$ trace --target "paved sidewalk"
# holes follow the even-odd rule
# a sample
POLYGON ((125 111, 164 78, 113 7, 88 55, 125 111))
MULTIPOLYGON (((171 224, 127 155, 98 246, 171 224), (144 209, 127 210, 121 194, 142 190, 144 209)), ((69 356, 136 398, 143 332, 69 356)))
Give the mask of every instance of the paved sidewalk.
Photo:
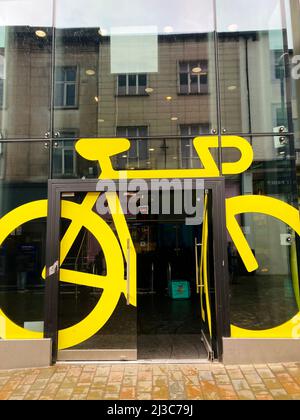
POLYGON ((179 365, 124 364, 58 365, 50 368, 9 371, 0 371, 0 400, 15 400, 84 399, 121 399, 128 400, 133 399, 148 400, 186 399, 195 400, 199 399, 212 400, 224 399, 261 400, 286 399, 300 400, 300 363, 292 364, 256 365, 225 367, 219 364, 179 365))

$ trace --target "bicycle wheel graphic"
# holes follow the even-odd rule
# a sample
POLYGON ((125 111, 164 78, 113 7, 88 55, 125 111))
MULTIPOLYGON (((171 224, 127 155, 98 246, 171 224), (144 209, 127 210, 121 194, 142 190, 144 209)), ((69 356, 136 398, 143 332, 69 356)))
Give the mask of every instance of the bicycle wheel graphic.
MULTIPOLYGON (((74 230, 80 225, 92 233, 101 247, 106 261, 107 275, 102 276, 61 269, 60 274, 60 281, 90 287, 98 288, 103 290, 102 294, 95 307, 85 319, 70 327, 59 331, 58 349, 70 348, 87 340, 95 334, 107 323, 118 304, 121 294, 126 292, 126 284, 124 277, 124 259, 119 243, 112 229, 95 213, 91 209, 85 208, 78 204, 66 201, 61 201, 61 217, 72 222, 61 242, 61 255, 66 255, 72 244, 70 240, 74 235, 74 230)), ((0 245, 18 227, 32 220, 47 217, 48 200, 42 200, 29 203, 17 208, 6 215, 0 221, 0 245)), ((43 334, 24 329, 16 324, 7 317, 0 308, 0 337, 7 339, 43 339, 43 334)), ((63 263, 64 258, 62 258, 59 265, 63 263)))
MULTIPOLYGON (((284 223, 290 227, 300 236, 300 220, 299 211, 290 205, 275 198, 263 196, 239 196, 226 200, 226 222, 228 231, 248 271, 251 272, 258 269, 258 264, 240 226, 235 217, 240 214, 251 213, 258 213, 273 217, 284 223)), ((231 336, 234 338, 300 338, 300 312, 290 320, 284 324, 268 330, 258 331, 243 329, 233 325, 231 327, 231 336)))

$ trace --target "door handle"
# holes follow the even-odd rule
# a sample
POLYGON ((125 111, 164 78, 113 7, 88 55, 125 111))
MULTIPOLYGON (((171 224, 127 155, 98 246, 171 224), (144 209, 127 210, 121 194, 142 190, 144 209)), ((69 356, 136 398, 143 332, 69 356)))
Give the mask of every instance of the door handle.
POLYGON ((196 274, 196 290, 198 295, 200 293, 199 282, 199 267, 198 262, 199 264, 198 253, 198 245, 197 238, 195 238, 195 256, 196 274))
POLYGON ((127 240, 127 270, 126 274, 127 288, 127 306, 131 305, 130 304, 130 276, 131 266, 130 262, 131 258, 130 241, 129 237, 127 240))

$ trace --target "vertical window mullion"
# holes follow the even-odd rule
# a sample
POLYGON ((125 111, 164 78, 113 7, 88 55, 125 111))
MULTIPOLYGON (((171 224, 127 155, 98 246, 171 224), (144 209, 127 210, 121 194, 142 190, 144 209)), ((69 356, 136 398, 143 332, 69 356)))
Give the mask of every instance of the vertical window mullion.
MULTIPOLYGON (((127 166, 129 165, 130 159, 130 151, 131 145, 127 153, 127 166)), ((127 127, 126 129, 126 138, 130 137, 129 136, 128 133, 129 135, 129 131, 127 127)), ((129 86, 128 83, 129 82, 126 82, 126 86, 129 86)))
POLYGON ((67 105, 67 85, 66 80, 63 85, 64 85, 64 91, 63 104, 65 108, 67 105))
POLYGON ((64 176, 65 172, 65 158, 64 153, 65 149, 64 148, 64 144, 62 147, 62 173, 64 176))
POLYGON ((73 175, 77 174, 76 173, 76 153, 74 153, 74 149, 72 149, 73 153, 73 175))
POLYGON ((188 93, 191 93, 191 76, 190 69, 190 65, 188 62, 187 72, 188 70, 188 93))
MULTIPOLYGON (((137 157, 138 169, 140 166, 140 140, 136 140, 137 142, 136 148, 137 152, 137 157)), ((140 135, 139 128, 137 128, 136 131, 136 137, 138 137, 139 139, 140 135)))
POLYGON ((64 101, 63 99, 64 107, 68 106, 67 105, 67 85, 66 87, 67 83, 67 71, 64 71, 64 83, 63 81, 64 85, 64 101))

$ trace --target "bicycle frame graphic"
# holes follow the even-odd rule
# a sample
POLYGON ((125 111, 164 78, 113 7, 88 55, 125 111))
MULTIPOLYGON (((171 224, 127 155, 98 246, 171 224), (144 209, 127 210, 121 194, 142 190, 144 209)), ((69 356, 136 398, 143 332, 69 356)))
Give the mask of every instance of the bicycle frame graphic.
MULTIPOLYGON (((43 270, 43 278, 49 277, 51 270, 57 270, 63 263, 82 226, 90 231, 101 245, 106 260, 107 276, 101 276, 64 269, 60 269, 60 281, 74 284, 102 289, 103 292, 94 310, 83 320, 77 324, 59 332, 58 349, 70 348, 85 341, 101 330, 113 314, 122 293, 126 296, 128 305, 136 306, 136 254, 125 217, 117 193, 105 193, 120 243, 110 226, 94 212, 93 208, 101 193, 88 193, 82 203, 78 204, 62 200, 61 205, 61 217, 72 221, 61 241, 60 248, 60 261, 58 266, 43 270), (131 279, 130 285, 124 277, 124 259, 127 264, 127 274, 131 279)), ((218 136, 196 137, 193 144, 203 165, 203 169, 151 170, 139 170, 117 171, 113 168, 111 157, 130 150, 130 141, 126 139, 80 139, 76 144, 76 150, 84 159, 98 161, 101 169, 100 180, 165 179, 203 179, 216 178, 226 175, 238 175, 248 170, 254 159, 253 149, 246 139, 236 136, 223 136, 220 141, 218 136), (234 148, 240 150, 241 156, 237 162, 223 163, 220 171, 211 153, 211 149, 218 149, 221 143, 221 148, 234 148)), ((275 218, 289 226, 300 236, 300 220, 298 210, 286 203, 271 197, 250 195, 231 198, 226 200, 226 226, 234 244, 249 273, 258 269, 258 263, 236 218, 238 214, 253 213, 261 213, 275 218)), ((48 200, 42 200, 29 203, 15 209, 0 219, 0 245, 18 227, 30 220, 47 217, 48 200)), ((245 330, 231 325, 231 336, 237 338, 300 338, 300 312, 284 324, 268 330, 260 331, 245 330)), ((0 337, 6 339, 30 339, 43 338, 43 334, 27 330, 17 325, 6 316, 0 308, 0 337)), ((299 301, 299 288, 295 287, 296 297, 299 301)))

